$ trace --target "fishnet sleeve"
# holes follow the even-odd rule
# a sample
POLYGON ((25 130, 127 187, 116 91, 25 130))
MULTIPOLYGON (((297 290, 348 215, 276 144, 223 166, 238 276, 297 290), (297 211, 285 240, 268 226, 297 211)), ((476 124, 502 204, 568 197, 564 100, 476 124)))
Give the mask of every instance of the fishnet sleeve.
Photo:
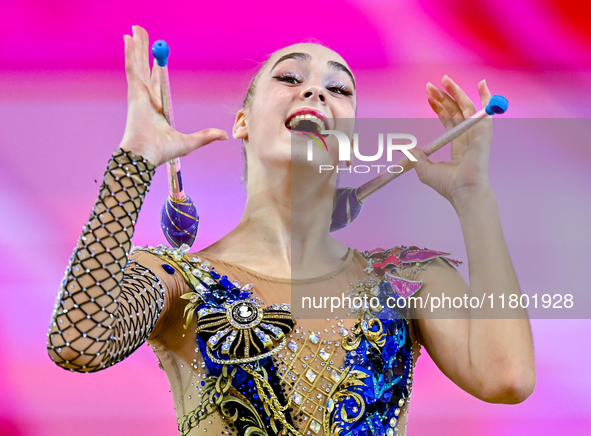
POLYGON ((109 162, 97 201, 70 260, 55 303, 48 335, 47 348, 51 359, 58 365, 66 369, 81 372, 95 372, 111 366, 127 357, 146 340, 155 326, 164 307, 164 284, 154 272, 129 256, 132 246, 131 240, 139 212, 156 168, 140 156, 118 148, 109 162))

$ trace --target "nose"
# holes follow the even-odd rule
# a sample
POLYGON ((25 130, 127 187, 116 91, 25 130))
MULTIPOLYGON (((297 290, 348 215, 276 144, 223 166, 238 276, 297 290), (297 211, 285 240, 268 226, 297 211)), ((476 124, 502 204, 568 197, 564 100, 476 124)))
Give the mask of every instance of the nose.
POLYGON ((310 99, 314 100, 314 99, 318 100, 323 103, 326 101, 326 96, 323 88, 317 85, 310 85, 301 91, 301 95, 302 99, 308 100, 310 99))

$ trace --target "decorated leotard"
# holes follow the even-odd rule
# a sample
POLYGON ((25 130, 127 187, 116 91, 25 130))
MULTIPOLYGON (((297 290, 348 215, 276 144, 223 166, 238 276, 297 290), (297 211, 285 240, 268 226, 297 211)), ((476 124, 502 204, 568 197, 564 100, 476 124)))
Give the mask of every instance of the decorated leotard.
MULTIPOLYGON (((421 289, 420 271, 435 259, 440 258, 455 266, 461 263, 448 258, 448 253, 406 246, 361 253, 352 249, 339 267, 323 276, 310 279, 290 280, 266 276, 242 266, 211 258, 205 253, 189 254, 186 247, 176 250, 163 246, 130 248, 129 239, 97 234, 103 214, 94 225, 91 217, 68 269, 56 307, 48 344, 56 364, 77 371, 96 371, 118 362, 147 340, 154 351, 171 384, 180 434, 289 435, 385 435, 404 434, 412 388, 413 368, 421 347, 414 338, 413 326, 401 309, 353 307, 345 319, 294 319, 290 305, 292 285, 312 289, 320 286, 355 295, 369 294, 383 301, 389 296, 408 298, 421 289), (84 261, 112 251, 111 245, 124 248, 124 255, 118 261, 104 263, 95 269, 85 268, 84 261), (70 329, 81 330, 79 322, 95 323, 94 329, 87 329, 73 340, 65 335, 62 326, 66 318, 70 329), (105 280, 95 280, 93 273, 107 268, 110 273, 105 280), (58 360, 63 348, 68 350, 68 361, 58 360), (96 238, 106 249, 97 254, 96 238), (117 268, 125 273, 119 281, 117 268), (102 306, 98 301, 117 302, 102 306), (85 308, 99 306, 96 312, 85 308)), ((114 192, 105 188, 94 210, 123 218, 124 201, 105 205, 114 192)), ((108 171, 103 189, 114 182, 108 171)), ((120 177, 117 183, 129 184, 120 177)))

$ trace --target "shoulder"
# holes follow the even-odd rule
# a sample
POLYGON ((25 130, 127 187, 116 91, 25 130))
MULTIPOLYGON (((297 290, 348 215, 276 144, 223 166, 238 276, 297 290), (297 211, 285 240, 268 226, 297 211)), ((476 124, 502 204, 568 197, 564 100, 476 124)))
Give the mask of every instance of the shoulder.
POLYGON ((176 305, 180 296, 188 292, 197 284, 190 280, 188 272, 191 262, 187 259, 183 257, 186 251, 179 249, 174 249, 165 245, 161 244, 155 247, 151 246, 134 246, 130 252, 128 262, 128 268, 139 265, 147 269, 154 275, 158 277, 166 290, 166 307, 170 308, 176 305))

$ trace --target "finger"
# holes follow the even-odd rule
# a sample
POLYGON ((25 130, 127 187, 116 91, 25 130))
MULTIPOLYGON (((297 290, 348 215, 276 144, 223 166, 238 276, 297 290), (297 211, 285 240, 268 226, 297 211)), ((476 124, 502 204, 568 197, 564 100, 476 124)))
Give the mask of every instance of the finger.
POLYGON ((132 37, 128 35, 124 35, 125 53, 125 66, 126 74, 128 85, 128 93, 130 93, 137 89, 138 76, 137 74, 135 54, 135 45, 134 41, 132 37))
POLYGON ((132 26, 135 45, 135 55, 138 68, 138 73, 147 85, 150 81, 149 54, 149 40, 147 32, 140 26, 132 26))
POLYGON ((160 84, 160 74, 158 74, 158 67, 156 59, 154 59, 152 70, 150 83, 152 96, 153 96, 153 100, 156 106, 156 108, 160 113, 162 110, 162 98, 160 84))
POLYGON ((456 123, 461 122, 464 118, 463 112, 455 100, 452 98, 445 92, 441 90, 434 85, 428 82, 427 88, 427 92, 429 96, 440 103, 442 107, 446 110, 449 115, 449 117, 457 120, 456 123))
POLYGON ((450 130, 452 129, 464 120, 464 118, 457 104, 444 92, 439 90, 436 86, 429 82, 427 85, 427 92, 429 105, 438 116, 446 130, 450 130))
POLYGON ((209 129, 205 129, 199 132, 184 136, 184 142, 187 149, 187 154, 194 150, 210 143, 217 140, 228 140, 228 134, 224 130, 211 128, 209 129))
POLYGON ((468 118, 476 113, 476 108, 472 102, 464 92, 449 76, 445 75, 442 80, 442 85, 449 93, 458 104, 463 114, 464 118, 468 118))
POLYGON ((492 95, 487 85, 486 80, 482 80, 478 85, 479 94, 481 99, 482 104, 482 108, 485 108, 488 104, 492 95))
POLYGON ((413 166, 415 169, 419 178, 419 180, 424 181, 425 179, 425 175, 429 167, 434 164, 428 157, 424 151, 418 147, 414 147, 408 151, 418 160, 416 162, 412 162, 413 166))
POLYGON ((461 122, 463 119, 453 118, 443 106, 440 102, 428 96, 428 102, 430 106, 433 110, 438 116, 443 125, 447 131, 451 129, 461 122))

